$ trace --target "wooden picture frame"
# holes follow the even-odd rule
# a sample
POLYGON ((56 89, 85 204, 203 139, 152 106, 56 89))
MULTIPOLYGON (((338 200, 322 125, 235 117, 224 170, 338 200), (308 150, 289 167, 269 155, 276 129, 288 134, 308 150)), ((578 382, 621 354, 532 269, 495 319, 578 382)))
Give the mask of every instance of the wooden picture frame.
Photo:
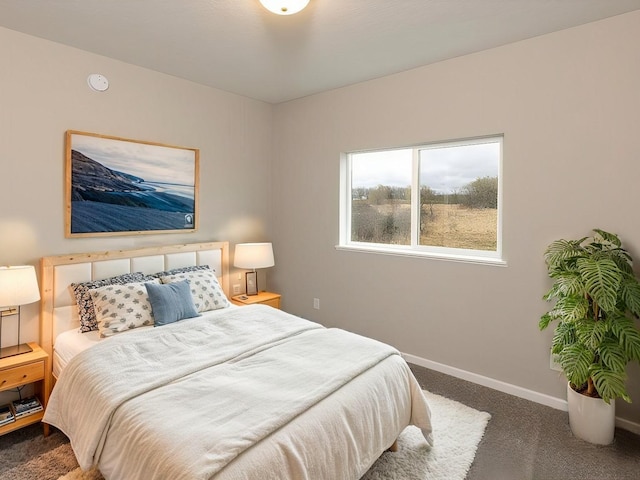
POLYGON ((258 295, 257 278, 257 272, 255 271, 245 272, 245 285, 246 295, 258 295))
POLYGON ((198 225, 199 149, 174 146, 151 142, 69 130, 66 134, 65 195, 66 204, 65 219, 65 237, 79 237, 129 235, 164 233, 191 233, 196 231, 198 225))

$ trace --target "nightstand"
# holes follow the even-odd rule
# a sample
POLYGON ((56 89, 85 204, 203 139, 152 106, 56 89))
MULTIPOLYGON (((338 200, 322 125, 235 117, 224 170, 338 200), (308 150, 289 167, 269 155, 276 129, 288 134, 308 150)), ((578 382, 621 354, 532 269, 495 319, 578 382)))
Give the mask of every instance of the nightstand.
POLYGON ((236 305, 240 306, 258 304, 268 305, 278 309, 280 309, 280 305, 281 295, 279 294, 263 291, 255 295, 238 295, 231 298, 231 302, 236 305))
MULTIPOLYGON (((49 380, 49 355, 36 343, 28 343, 34 351, 0 359, 0 391, 10 390, 28 384, 34 384, 35 393, 45 409, 47 404, 50 389, 49 380)), ((10 432, 34 423, 40 422, 44 414, 44 410, 17 419, 13 422, 0 427, 0 435, 10 432)), ((43 424, 45 437, 49 432, 48 424, 43 424)))

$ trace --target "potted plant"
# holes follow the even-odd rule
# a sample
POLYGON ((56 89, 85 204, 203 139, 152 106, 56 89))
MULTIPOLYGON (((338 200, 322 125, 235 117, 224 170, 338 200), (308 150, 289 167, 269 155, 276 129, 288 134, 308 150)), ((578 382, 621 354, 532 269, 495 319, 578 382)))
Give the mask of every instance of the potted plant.
POLYGON ((551 351, 568 380, 567 392, 570 424, 574 435, 593 443, 606 444, 613 442, 615 422, 615 398, 631 401, 625 386, 627 364, 631 361, 640 361, 640 332, 635 321, 640 315, 640 283, 632 270, 632 258, 622 246, 619 236, 594 228, 594 235, 577 240, 557 240, 549 245, 544 255, 549 275, 553 280, 553 286, 543 298, 547 301, 555 301, 554 307, 540 318, 539 327, 542 331, 557 320, 551 351))

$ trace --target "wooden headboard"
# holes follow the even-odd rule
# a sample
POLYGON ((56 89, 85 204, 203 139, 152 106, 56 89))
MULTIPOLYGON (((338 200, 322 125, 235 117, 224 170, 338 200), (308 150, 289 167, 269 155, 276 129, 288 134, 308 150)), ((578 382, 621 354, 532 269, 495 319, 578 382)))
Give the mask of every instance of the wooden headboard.
POLYGON ((40 345, 50 356, 49 366, 53 365, 53 347, 57 333, 61 333, 59 323, 60 312, 70 309, 77 302, 69 288, 69 284, 96 280, 133 272, 141 272, 149 274, 181 267, 197 265, 208 265, 214 269, 225 294, 229 295, 229 242, 211 242, 142 248, 129 250, 106 251, 45 257, 41 258, 41 296, 40 345))

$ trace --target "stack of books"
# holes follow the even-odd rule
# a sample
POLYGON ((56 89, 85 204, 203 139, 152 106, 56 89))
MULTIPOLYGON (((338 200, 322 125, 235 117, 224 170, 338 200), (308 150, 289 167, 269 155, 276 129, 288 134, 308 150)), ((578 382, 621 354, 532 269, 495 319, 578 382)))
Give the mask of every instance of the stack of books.
POLYGON ((32 396, 24 399, 14 400, 12 403, 13 412, 16 419, 20 418, 24 416, 32 414, 43 410, 42 405, 37 397, 32 396))
POLYGON ((6 424, 11 423, 15 421, 15 417, 12 410, 11 405, 8 404, 0 406, 0 426, 2 426, 6 424))

